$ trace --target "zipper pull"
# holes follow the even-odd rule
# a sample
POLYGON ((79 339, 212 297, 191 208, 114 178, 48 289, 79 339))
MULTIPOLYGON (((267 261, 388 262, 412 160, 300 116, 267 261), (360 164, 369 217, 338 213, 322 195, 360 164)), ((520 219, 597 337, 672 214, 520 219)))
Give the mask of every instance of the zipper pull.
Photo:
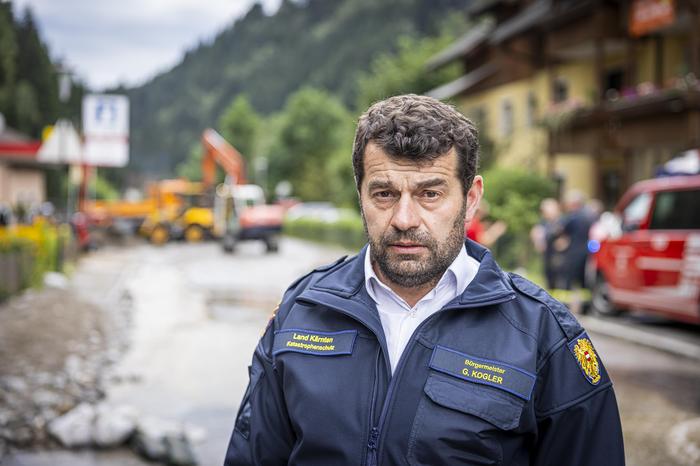
POLYGON ((377 449, 377 443, 379 435, 379 432, 376 426, 371 429, 368 444, 369 449, 373 451, 377 449))
POLYGON ((368 456, 367 466, 376 466, 378 461, 377 460, 377 446, 379 434, 379 431, 377 427, 373 427, 371 430, 368 442, 369 453, 368 456))

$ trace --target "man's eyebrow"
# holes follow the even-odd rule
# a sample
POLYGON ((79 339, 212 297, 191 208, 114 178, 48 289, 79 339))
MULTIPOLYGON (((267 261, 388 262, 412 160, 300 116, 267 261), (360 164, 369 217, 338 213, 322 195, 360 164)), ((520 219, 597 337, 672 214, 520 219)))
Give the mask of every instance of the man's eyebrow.
MULTIPOLYGON (((442 178, 434 178, 422 181, 415 184, 413 190, 422 190, 436 187, 447 186, 447 181, 442 178)), ((387 180, 373 180, 368 183, 368 190, 372 191, 373 190, 394 189, 394 186, 392 182, 387 180)))
POLYGON ((447 181, 442 178, 434 178, 428 180, 422 181, 416 184, 415 187, 416 190, 420 190, 437 187, 442 186, 447 186, 447 181))
POLYGON ((385 180, 373 180, 368 183, 368 190, 385 189, 391 189, 393 188, 393 184, 389 181, 385 180))

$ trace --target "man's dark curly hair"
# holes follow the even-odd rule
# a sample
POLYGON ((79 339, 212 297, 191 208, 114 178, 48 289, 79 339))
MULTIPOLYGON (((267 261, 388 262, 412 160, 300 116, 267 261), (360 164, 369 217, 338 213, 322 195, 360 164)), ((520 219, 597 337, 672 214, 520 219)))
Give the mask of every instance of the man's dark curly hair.
POLYGON ((458 159, 457 176, 462 180, 464 195, 468 192, 476 173, 478 162, 478 133, 474 124, 452 106, 429 97, 410 94, 391 97, 374 104, 359 118, 353 146, 353 165, 358 192, 364 176, 364 154, 367 146, 371 141, 392 157, 410 159, 418 163, 430 161, 448 153, 454 146, 458 159))

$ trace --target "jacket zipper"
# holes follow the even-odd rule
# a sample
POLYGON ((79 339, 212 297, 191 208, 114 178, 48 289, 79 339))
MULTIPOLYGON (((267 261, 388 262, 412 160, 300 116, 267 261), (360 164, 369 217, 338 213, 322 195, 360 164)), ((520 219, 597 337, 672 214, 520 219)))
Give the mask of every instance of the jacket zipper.
MULTIPOLYGON (((382 343, 381 336, 372 330, 368 324, 356 316, 338 307, 330 305, 322 301, 305 297, 296 299, 299 301, 306 302, 327 307, 347 316, 359 323, 373 333, 379 344, 375 369, 375 377, 372 394, 370 402, 370 423, 373 427, 370 430, 367 446, 367 453, 364 464, 367 466, 377 466, 378 462, 377 450, 379 434, 379 429, 373 426, 375 421, 378 387, 381 357, 382 351, 388 356, 388 351, 382 343)), ((386 365, 389 378, 391 378, 391 369, 386 365)), ((384 404, 381 411, 384 412, 384 404)), ((386 405, 386 396, 384 403, 386 405)))
MULTIPOLYGON (((366 466, 378 466, 381 449, 381 439, 385 420, 393 397, 393 393, 405 364, 406 356, 415 342, 415 337, 421 329, 437 315, 447 311, 458 309, 465 309, 490 305, 503 303, 515 299, 515 294, 511 293, 506 297, 499 297, 488 300, 446 307, 434 313, 427 318, 415 329, 401 355, 395 371, 393 375, 391 375, 389 385, 383 403, 382 408, 378 422, 370 429, 370 433, 368 441, 368 451, 366 461, 366 466)), ((350 317, 364 326, 369 328, 362 320, 338 307, 329 305, 323 302, 305 298, 302 300, 331 308, 341 313, 350 317)), ((372 419, 374 423, 374 413, 376 393, 373 388, 372 404, 370 408, 372 419)), ((380 352, 382 351, 381 340, 378 335, 375 335, 380 343, 380 352)), ((378 374, 375 374, 375 387, 377 386, 378 374)))
POLYGON ((379 431, 377 427, 373 427, 370 432, 368 443, 368 453, 367 466, 377 466, 378 462, 377 447, 378 445, 379 431))
POLYGON ((384 400, 380 416, 377 424, 371 429, 370 442, 370 460, 367 465, 377 466, 380 450, 380 438, 389 408, 393 397, 394 391, 399 379, 407 358, 405 356, 412 347, 415 340, 414 337, 421 328, 426 324, 435 316, 447 309, 443 309, 431 315, 427 318, 415 329, 401 355, 395 371, 391 378, 384 400))
MULTIPOLYGON (((380 374, 381 350, 381 345, 379 345, 377 352, 375 367, 374 380, 372 393, 370 401, 370 412, 368 425, 374 426, 375 422, 378 387, 380 374)), ((376 466, 376 450, 378 435, 379 431, 374 427, 371 427, 368 439, 368 453, 365 462, 366 466, 376 466)))

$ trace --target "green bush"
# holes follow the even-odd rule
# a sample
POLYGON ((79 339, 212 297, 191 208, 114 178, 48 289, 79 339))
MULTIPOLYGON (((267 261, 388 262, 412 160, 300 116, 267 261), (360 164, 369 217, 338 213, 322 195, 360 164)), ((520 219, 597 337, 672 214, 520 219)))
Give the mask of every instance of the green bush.
MULTIPOLYGON (((13 260, 19 260, 19 290, 32 286, 37 287, 42 285, 44 274, 49 271, 63 271, 71 255, 73 236, 69 225, 54 226, 44 221, 38 221, 31 225, 19 225, 9 228, 0 228, 0 256, 7 258, 14 256, 13 260)), ((9 290, 0 282, 0 299, 8 297, 14 290, 9 290)), ((13 277, 16 272, 12 272, 13 277)))
POLYGON ((484 173, 485 198, 490 205, 489 217, 493 220, 502 220, 509 228, 492 249, 495 256, 502 267, 510 269, 521 267, 531 268, 536 266, 540 259, 534 251, 530 242, 529 233, 531 229, 539 220, 539 204, 545 198, 554 196, 556 187, 554 182, 538 174, 517 169, 493 168, 484 173))
POLYGON ((31 248, 32 242, 28 239, 20 237, 10 236, 5 237, 0 237, 0 254, 4 253, 19 252, 31 248))
POLYGON ((306 218, 285 221, 283 231, 285 234, 307 240, 336 245, 352 250, 356 250, 362 247, 366 241, 363 224, 360 215, 348 215, 335 222, 326 222, 321 220, 306 218))

